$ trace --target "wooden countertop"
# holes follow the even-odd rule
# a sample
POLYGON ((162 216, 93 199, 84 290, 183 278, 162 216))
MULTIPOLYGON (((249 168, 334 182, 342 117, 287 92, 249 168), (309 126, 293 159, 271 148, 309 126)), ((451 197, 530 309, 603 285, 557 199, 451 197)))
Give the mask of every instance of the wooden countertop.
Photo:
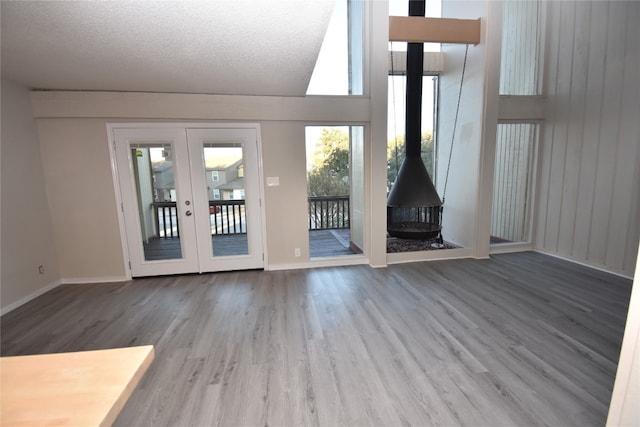
POLYGON ((4 426, 106 426, 111 425, 151 363, 154 357, 153 345, 136 347, 80 352, 8 357, 0 358, 0 424, 4 426))

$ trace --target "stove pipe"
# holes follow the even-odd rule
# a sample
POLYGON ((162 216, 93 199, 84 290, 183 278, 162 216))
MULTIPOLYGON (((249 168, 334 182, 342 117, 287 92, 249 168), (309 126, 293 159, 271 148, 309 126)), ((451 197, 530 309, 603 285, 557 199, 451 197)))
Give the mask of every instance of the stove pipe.
MULTIPOLYGON (((408 43, 407 50, 406 89, 405 157, 401 165, 395 182, 388 196, 387 204, 388 208, 388 231, 391 236, 406 238, 414 238, 423 239, 435 237, 440 233, 440 209, 442 202, 437 192, 421 158, 421 130, 423 63, 423 43, 408 43), (404 231, 398 232, 398 228, 404 231), (418 228, 414 232, 409 231, 418 228)), ((425 0, 409 0, 409 16, 425 16, 425 0)))

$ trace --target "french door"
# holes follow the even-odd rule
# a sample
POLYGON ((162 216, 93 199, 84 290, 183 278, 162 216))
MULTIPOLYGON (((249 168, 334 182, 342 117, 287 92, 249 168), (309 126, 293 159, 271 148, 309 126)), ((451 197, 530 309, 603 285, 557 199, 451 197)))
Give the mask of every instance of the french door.
POLYGON ((131 277, 263 268, 262 219, 258 155, 257 128, 195 127, 167 127, 123 128, 113 127, 114 155, 121 200, 131 277))

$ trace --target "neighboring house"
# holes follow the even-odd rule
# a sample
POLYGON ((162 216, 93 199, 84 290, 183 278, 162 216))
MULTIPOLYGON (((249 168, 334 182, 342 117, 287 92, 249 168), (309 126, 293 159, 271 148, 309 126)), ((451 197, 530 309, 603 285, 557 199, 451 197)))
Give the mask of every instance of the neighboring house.
POLYGON ((205 164, 205 172, 209 196, 209 200, 237 200, 244 199, 243 161, 234 157, 226 158, 215 157, 215 158, 206 159, 205 164))
MULTIPOLYGON (((206 163, 205 175, 206 177, 209 200, 239 200, 244 198, 244 193, 243 170, 242 160, 228 159, 209 159, 206 163)), ((155 202, 175 201, 175 183, 172 163, 163 161, 154 161, 152 164, 153 178, 154 198, 155 202)))
POLYGON ((156 161, 152 163, 153 179, 154 197, 154 201, 158 202, 175 201, 175 186, 172 162, 156 161))

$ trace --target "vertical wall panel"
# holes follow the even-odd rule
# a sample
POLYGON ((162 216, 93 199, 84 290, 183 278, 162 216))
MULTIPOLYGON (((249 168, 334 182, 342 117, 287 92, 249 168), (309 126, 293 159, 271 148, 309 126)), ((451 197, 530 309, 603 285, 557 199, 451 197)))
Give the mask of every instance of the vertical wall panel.
POLYGON ((619 3, 613 2, 608 4, 608 20, 600 25, 607 25, 607 50, 600 55, 605 62, 602 120, 596 170, 596 183, 592 208, 594 212, 591 223, 589 248, 587 260, 594 262, 604 264, 606 257, 606 249, 608 245, 610 218, 612 211, 612 200, 614 177, 616 165, 616 153, 618 146, 619 130, 620 104, 622 95, 623 61, 625 53, 625 37, 626 9, 627 3, 619 3))
POLYGON ((544 93, 548 101, 547 117, 541 130, 538 199, 535 218, 536 231, 534 246, 553 253, 614 271, 633 275, 640 231, 639 182, 640 134, 640 62, 638 55, 640 36, 640 2, 586 2, 552 1, 548 5, 548 17, 546 31, 544 93))
POLYGON ((608 14, 608 8, 605 2, 592 2, 589 39, 589 59, 587 67, 587 82, 585 96, 588 102, 584 102, 585 110, 580 163, 579 185, 577 199, 577 208, 579 212, 575 219, 575 229, 572 246, 572 256, 583 260, 587 258, 590 236, 590 226, 593 213, 592 204, 594 195, 596 176, 597 156, 600 139, 605 62, 601 54, 606 51, 607 39, 607 25, 602 25, 602 21, 606 22, 608 14))
POLYGON ((573 53, 573 36, 575 9, 575 3, 562 1, 557 5, 562 29, 570 32, 571 37, 560 37, 558 41, 557 73, 554 87, 555 93, 549 97, 550 103, 554 104, 554 120, 549 122, 547 126, 551 128, 553 138, 552 147, 548 194, 547 195, 548 203, 546 215, 547 221, 544 242, 545 247, 562 255, 570 255, 559 252, 558 241, 560 230, 560 218, 563 193, 563 182, 565 165, 566 145, 568 134, 568 127, 571 87, 571 78, 573 53))
POLYGON ((503 4, 503 34, 507 35, 502 38, 500 84, 500 95, 539 95, 538 82, 538 65, 540 34, 539 34, 542 4, 536 0, 524 0, 520 1, 508 1, 503 4))
POLYGON ((572 255, 572 249, 575 230, 575 219, 578 213, 577 198, 581 161, 581 157, 584 127, 573 125, 584 122, 585 99, 589 54, 589 37, 591 2, 576 2, 575 7, 575 23, 570 82, 569 104, 567 126, 567 138, 565 148, 565 158, 564 173, 562 185, 562 197, 560 209, 560 217, 558 241, 558 252, 564 255, 572 255))
MULTIPOLYGON (((536 212, 534 224, 534 233, 533 242, 536 246, 548 249, 545 241, 548 212, 548 194, 551 187, 551 162, 554 144, 554 127, 545 125, 541 128, 540 135, 538 177, 538 189, 539 195, 536 201, 536 212)), ((560 2, 550 2, 547 6, 547 22, 546 29, 543 80, 543 93, 547 94, 555 92, 555 85, 559 58, 558 53, 561 23, 560 16, 560 2)), ((548 100, 547 105, 547 117, 555 117, 555 103, 548 100)))

